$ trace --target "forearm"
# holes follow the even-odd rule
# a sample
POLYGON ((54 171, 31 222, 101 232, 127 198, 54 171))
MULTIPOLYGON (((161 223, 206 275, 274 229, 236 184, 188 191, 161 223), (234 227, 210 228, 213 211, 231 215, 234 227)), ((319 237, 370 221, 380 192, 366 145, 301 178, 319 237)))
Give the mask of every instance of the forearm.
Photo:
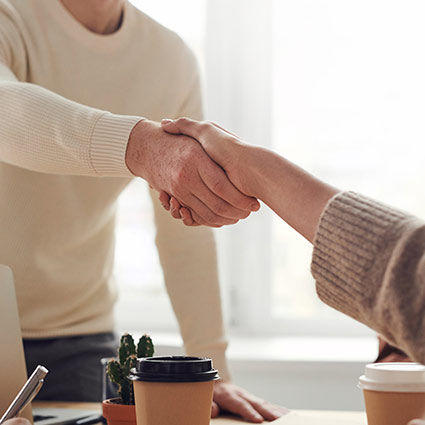
POLYGON ((82 105, 67 99, 37 85, 7 80, 0 80, 0 114, 3 118, 0 122, 0 160, 10 164, 31 170, 46 173, 98 176, 119 176, 128 177, 132 175, 125 164, 125 154, 129 135, 133 127, 142 118, 116 115, 82 105))
POLYGON ((246 169, 250 176, 247 183, 252 189, 252 194, 264 202, 286 222, 312 243, 322 213, 329 200, 340 191, 321 181, 286 159, 267 149, 245 145, 241 147, 245 152, 242 156, 246 163, 246 169))
POLYGON ((425 321, 424 317, 425 301, 425 224, 411 215, 361 195, 351 192, 344 192, 333 198, 322 215, 318 230, 316 234, 311 269, 316 282, 318 295, 325 303, 374 329, 393 345, 400 348, 416 361, 425 362, 425 348, 423 343, 425 336, 425 321))

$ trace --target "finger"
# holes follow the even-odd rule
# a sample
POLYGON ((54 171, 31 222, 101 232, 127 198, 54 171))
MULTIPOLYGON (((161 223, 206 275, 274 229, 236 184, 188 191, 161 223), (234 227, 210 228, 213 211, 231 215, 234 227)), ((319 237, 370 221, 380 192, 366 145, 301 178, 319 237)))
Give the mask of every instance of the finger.
MULTIPOLYGON (((211 191, 229 204, 240 210, 249 211, 256 211, 261 207, 257 199, 244 195, 231 183, 222 169, 213 163, 211 163, 199 169, 200 176, 204 183, 211 191)), ((239 218, 245 218, 244 216, 239 218)))
MULTIPOLYGON (((163 129, 174 134, 185 134, 184 130, 191 126, 193 132, 195 127, 190 125, 194 123, 194 121, 187 118, 182 118, 177 120, 165 119, 162 120, 161 123, 163 129)), ((239 139, 237 135, 226 129, 220 125, 214 122, 208 122, 207 124, 211 125, 224 132, 227 134, 239 139)), ((202 123, 198 123, 199 125, 203 125, 202 123)))
POLYGON ((215 418, 219 416, 220 410, 218 405, 213 400, 211 410, 211 418, 215 418))
POLYGON ((251 422, 256 423, 263 423, 264 419, 252 406, 249 402, 244 399, 240 397, 235 397, 233 396, 228 399, 226 404, 221 406, 221 408, 224 408, 230 412, 239 415, 244 419, 251 422))
POLYGON ((250 395, 245 397, 247 400, 258 413, 262 415, 265 420, 269 421, 273 421, 290 412, 288 409, 278 406, 274 405, 256 397, 250 395))
MULTIPOLYGON (((196 212, 192 211, 190 211, 193 221, 194 219, 195 225, 199 226, 203 225, 208 226, 208 222, 207 224, 196 212)), ((218 226, 213 226, 211 227, 216 227, 218 228, 223 226, 219 225, 216 225, 218 226)))
POLYGON ((195 222, 189 209, 185 207, 182 207, 179 212, 183 222, 186 226, 198 226, 199 224, 195 222))
POLYGON ((411 421, 407 424, 410 425, 425 425, 425 420, 415 419, 411 421))
POLYGON ((16 418, 14 418, 7 420, 6 424, 9 425, 31 425, 31 424, 28 419, 20 417, 16 418))
POLYGON ((220 130, 234 137, 239 140, 240 140, 239 136, 238 136, 230 131, 224 128, 218 124, 214 122, 210 122, 210 124, 214 126, 220 130))
POLYGON ((159 195, 159 200, 163 207, 168 211, 170 211, 170 197, 167 192, 163 191, 161 191, 159 195))
POLYGON ((192 216, 196 222, 202 225, 206 225, 212 227, 220 227, 224 225, 229 225, 238 223, 238 219, 233 219, 220 216, 215 213, 199 198, 194 194, 189 194, 185 196, 184 205, 190 205, 191 212, 192 216))
MULTIPOLYGON (((245 195, 238 190, 230 181, 222 169, 217 164, 211 163, 207 170, 201 169, 200 174, 204 181, 211 191, 227 202, 231 205, 239 209, 249 211, 257 211, 261 208, 257 199, 245 195)), ((202 138, 202 134, 214 127, 210 124, 197 122, 188 118, 180 118, 174 121, 165 120, 161 123, 164 130, 173 134, 183 134, 192 137, 198 141, 203 145, 202 138)), ((218 128, 221 126, 214 125, 218 128)))
POLYGON ((200 177, 203 183, 204 184, 194 188, 193 194, 199 198, 210 210, 218 216, 226 218, 233 220, 238 220, 243 219, 249 217, 250 211, 243 210, 235 207, 215 194, 208 186, 203 180, 202 177, 200 177))
POLYGON ((180 213, 179 211, 181 207, 181 205, 178 200, 174 197, 171 197, 170 204, 170 210, 172 217, 176 218, 177 219, 181 219, 180 213))
POLYGON ((189 118, 184 117, 176 120, 168 120, 166 119, 161 121, 161 126, 163 130, 169 133, 174 134, 184 134, 191 137, 196 138, 200 136, 202 130, 207 128, 207 123, 202 123, 193 120, 189 118))

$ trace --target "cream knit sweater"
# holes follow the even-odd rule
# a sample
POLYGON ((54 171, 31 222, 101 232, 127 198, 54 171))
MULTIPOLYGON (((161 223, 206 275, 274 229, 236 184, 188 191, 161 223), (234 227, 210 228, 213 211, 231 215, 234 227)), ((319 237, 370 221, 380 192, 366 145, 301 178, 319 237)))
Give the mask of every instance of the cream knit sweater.
MULTIPOLYGON (((196 61, 181 39, 126 2, 122 26, 116 33, 104 36, 92 33, 77 22, 58 0, 0 0, 0 262, 11 267, 14 273, 23 334, 28 339, 112 331, 113 325, 112 307, 116 298, 115 284, 112 277, 116 199, 133 177, 125 165, 125 151, 130 131, 142 117, 157 120, 185 115, 200 119, 202 112, 199 79, 196 61)), ((158 249, 167 287, 188 353, 212 356, 223 377, 228 376, 224 355, 226 344, 223 330, 214 241, 211 230, 187 228, 167 215, 154 199, 158 249)))
POLYGON ((324 302, 372 328, 384 336, 389 342, 405 351, 413 359, 425 364, 425 223, 417 218, 388 206, 352 192, 345 192, 334 197, 323 212, 315 238, 312 265, 312 273, 316 280, 318 295, 324 302))

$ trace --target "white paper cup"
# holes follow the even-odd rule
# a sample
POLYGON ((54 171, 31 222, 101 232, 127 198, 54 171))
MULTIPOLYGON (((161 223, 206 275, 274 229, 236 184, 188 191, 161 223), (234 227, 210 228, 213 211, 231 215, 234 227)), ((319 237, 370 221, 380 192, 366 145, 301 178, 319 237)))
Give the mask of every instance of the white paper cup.
POLYGON ((417 363, 403 362, 398 363, 382 363, 370 364, 365 367, 365 374, 359 378, 358 388, 363 389, 368 422, 368 425, 406 425, 411 419, 422 418, 425 413, 425 366, 417 363))

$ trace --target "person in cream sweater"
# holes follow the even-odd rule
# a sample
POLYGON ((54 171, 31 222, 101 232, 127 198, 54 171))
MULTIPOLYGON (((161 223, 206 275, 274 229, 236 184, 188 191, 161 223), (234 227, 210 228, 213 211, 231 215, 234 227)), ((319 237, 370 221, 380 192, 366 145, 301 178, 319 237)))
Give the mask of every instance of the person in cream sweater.
MULTIPOLYGON (((0 263, 10 266, 14 273, 28 372, 39 362, 52 371, 40 395, 41 399, 98 401, 100 397, 100 357, 116 355, 116 344, 112 311, 117 292, 112 275, 116 205, 118 196, 135 176, 143 178, 156 190, 167 190, 193 209, 201 222, 219 226, 236 222, 258 208, 258 202, 238 191, 225 174, 191 138, 164 134, 156 121, 162 118, 185 115, 200 119, 202 111, 199 76, 194 56, 178 36, 160 25, 124 0, 0 0, 0 225, 0 263)), ((170 218, 154 200, 157 246, 167 288, 188 354, 212 357, 223 379, 216 385, 212 414, 217 415, 220 409, 230 410, 254 422, 277 418, 283 411, 232 385, 225 357, 227 341, 224 333, 213 235, 208 228, 188 229, 170 218)))

